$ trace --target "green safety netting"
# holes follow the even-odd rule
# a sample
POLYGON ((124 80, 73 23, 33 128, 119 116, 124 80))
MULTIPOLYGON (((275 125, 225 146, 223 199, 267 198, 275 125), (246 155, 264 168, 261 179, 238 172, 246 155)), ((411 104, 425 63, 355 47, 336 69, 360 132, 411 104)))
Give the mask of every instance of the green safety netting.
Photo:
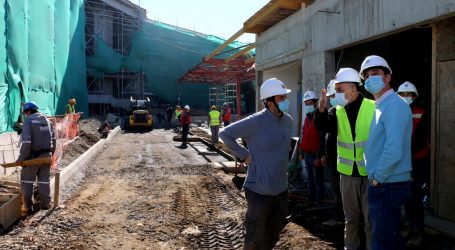
MULTIPOLYGON (((100 77, 105 73, 111 73, 118 72, 123 67, 130 72, 145 72, 145 91, 152 93, 161 100, 173 103, 176 103, 180 94, 180 103, 187 104, 195 108, 206 108, 208 104, 208 90, 209 86, 206 84, 188 83, 179 83, 178 79, 182 76, 189 70, 201 61, 203 57, 207 55, 226 40, 210 35, 205 35, 162 23, 146 20, 142 25, 141 30, 134 34, 132 40, 131 50, 128 56, 123 56, 119 54, 107 45, 99 38, 95 38, 96 48, 94 56, 87 56, 87 73, 95 77, 100 77)), ((245 45, 237 41, 230 44, 225 51, 245 45)), ((218 58, 225 58, 239 51, 235 50, 219 55, 218 58)))
POLYGON ((85 25, 84 0, 41 0, 37 1, 23 0, 0 0, 0 30, 0 58, 4 63, 0 64, 0 113, 0 132, 10 132, 20 113, 20 103, 28 101, 35 101, 42 112, 51 115, 64 113, 65 105, 69 97, 78 99, 78 111, 88 112, 87 99, 85 49, 85 25))

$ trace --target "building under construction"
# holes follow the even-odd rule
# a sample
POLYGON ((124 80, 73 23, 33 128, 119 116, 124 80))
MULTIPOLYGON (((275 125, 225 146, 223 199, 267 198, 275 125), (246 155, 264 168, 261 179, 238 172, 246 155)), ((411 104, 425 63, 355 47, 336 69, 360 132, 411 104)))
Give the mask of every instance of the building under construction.
POLYGON ((143 98, 144 94, 144 72, 132 72, 128 68, 121 64, 124 57, 129 55, 132 45, 132 39, 133 35, 139 32, 146 15, 146 11, 138 6, 131 3, 125 0, 86 0, 85 5, 86 25, 85 29, 86 45, 87 67, 87 83, 89 106, 89 113, 103 114, 112 112, 128 105, 130 96, 138 98, 143 98), (118 60, 112 61, 112 57, 118 60))

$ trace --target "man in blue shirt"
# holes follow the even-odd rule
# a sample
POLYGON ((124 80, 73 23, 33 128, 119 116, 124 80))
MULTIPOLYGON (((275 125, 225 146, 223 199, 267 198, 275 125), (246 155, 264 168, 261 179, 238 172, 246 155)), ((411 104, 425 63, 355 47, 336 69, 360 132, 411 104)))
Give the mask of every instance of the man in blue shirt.
POLYGON ((391 86, 392 71, 387 62, 380 56, 373 55, 365 58, 361 66, 360 75, 365 81, 365 89, 375 96, 376 104, 375 115, 371 124, 369 137, 364 152, 369 181, 368 192, 368 200, 370 217, 372 229, 372 239, 371 246, 372 250, 381 249, 405 249, 401 234, 400 223, 401 207, 411 194, 411 148, 412 116, 408 104, 397 94, 393 90, 391 86))
POLYGON ((292 118, 287 113, 289 109, 289 102, 286 95, 291 92, 280 80, 273 78, 265 81, 260 88, 260 98, 265 105, 265 109, 226 127, 218 135, 239 159, 244 161, 248 166, 247 176, 244 185, 247 203, 246 224, 246 234, 244 244, 244 249, 272 249, 279 239, 279 234, 284 227, 288 204, 288 180, 287 171, 289 163, 289 153, 291 149, 291 142, 292 118), (236 142, 239 137, 247 141, 248 149, 236 142))

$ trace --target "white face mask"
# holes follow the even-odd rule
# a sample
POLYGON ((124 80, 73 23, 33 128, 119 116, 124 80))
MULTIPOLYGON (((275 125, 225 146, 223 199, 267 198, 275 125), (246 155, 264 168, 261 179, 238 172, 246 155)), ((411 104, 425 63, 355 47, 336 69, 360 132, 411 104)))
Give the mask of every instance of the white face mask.
POLYGON ((314 111, 315 109, 313 105, 309 105, 309 106, 304 105, 303 110, 303 111, 305 115, 309 113, 314 111))
POLYGON ((336 104, 341 106, 344 107, 348 102, 348 101, 345 96, 345 93, 335 93, 335 96, 336 104))
POLYGON ((413 97, 402 97, 410 106, 413 102, 413 97))

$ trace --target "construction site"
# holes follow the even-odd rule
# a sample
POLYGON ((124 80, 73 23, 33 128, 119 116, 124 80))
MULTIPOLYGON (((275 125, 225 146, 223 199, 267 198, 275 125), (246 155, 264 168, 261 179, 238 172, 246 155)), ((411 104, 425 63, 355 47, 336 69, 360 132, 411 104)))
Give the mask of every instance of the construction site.
MULTIPOLYGON (((421 242, 416 246, 407 245, 406 249, 455 249, 455 169, 455 139, 452 129, 455 113, 451 107, 455 86, 455 0, 424 1, 418 0, 388 1, 336 0, 271 0, 244 22, 237 32, 226 39, 147 18, 147 10, 129 0, 45 0, 35 1, 0 0, 0 56, 3 60, 0 69, 0 166, 0 249, 347 249, 344 217, 332 225, 338 204, 342 203, 328 167, 323 163, 323 200, 314 202, 301 146, 305 119, 305 93, 312 90, 319 96, 341 68, 359 69, 365 56, 382 55, 393 69, 392 87, 396 92, 402 82, 411 81, 418 90, 417 104, 429 112, 428 179, 421 188, 424 219, 421 242), (279 148, 286 156, 286 221, 273 247, 247 248, 251 196, 247 181, 251 171, 251 159, 254 145, 246 136, 233 140, 243 149, 252 151, 243 160, 238 149, 225 139, 230 127, 249 119, 270 108, 261 92, 268 79, 278 78, 290 92, 285 95, 290 104, 286 113, 290 115, 290 150, 279 148), (34 150, 36 138, 30 137, 36 113, 46 118, 53 145, 51 150, 34 150), (24 186, 27 168, 50 165, 50 180, 44 181, 33 175, 32 204, 28 209, 24 186), (249 44, 238 41, 243 34, 255 34, 255 41, 249 44), (49 188, 51 203, 45 206, 43 183, 49 188), (30 156, 22 160, 27 145, 31 145, 30 156)), ((264 159, 270 155, 278 134, 261 140, 264 159)), ((368 238, 360 231, 360 249, 370 249, 368 238)), ((366 98, 375 99, 364 87, 358 89, 366 98)), ((404 227, 406 218, 404 205, 401 219, 404 227)), ((364 220, 359 225, 367 227, 364 220)))

